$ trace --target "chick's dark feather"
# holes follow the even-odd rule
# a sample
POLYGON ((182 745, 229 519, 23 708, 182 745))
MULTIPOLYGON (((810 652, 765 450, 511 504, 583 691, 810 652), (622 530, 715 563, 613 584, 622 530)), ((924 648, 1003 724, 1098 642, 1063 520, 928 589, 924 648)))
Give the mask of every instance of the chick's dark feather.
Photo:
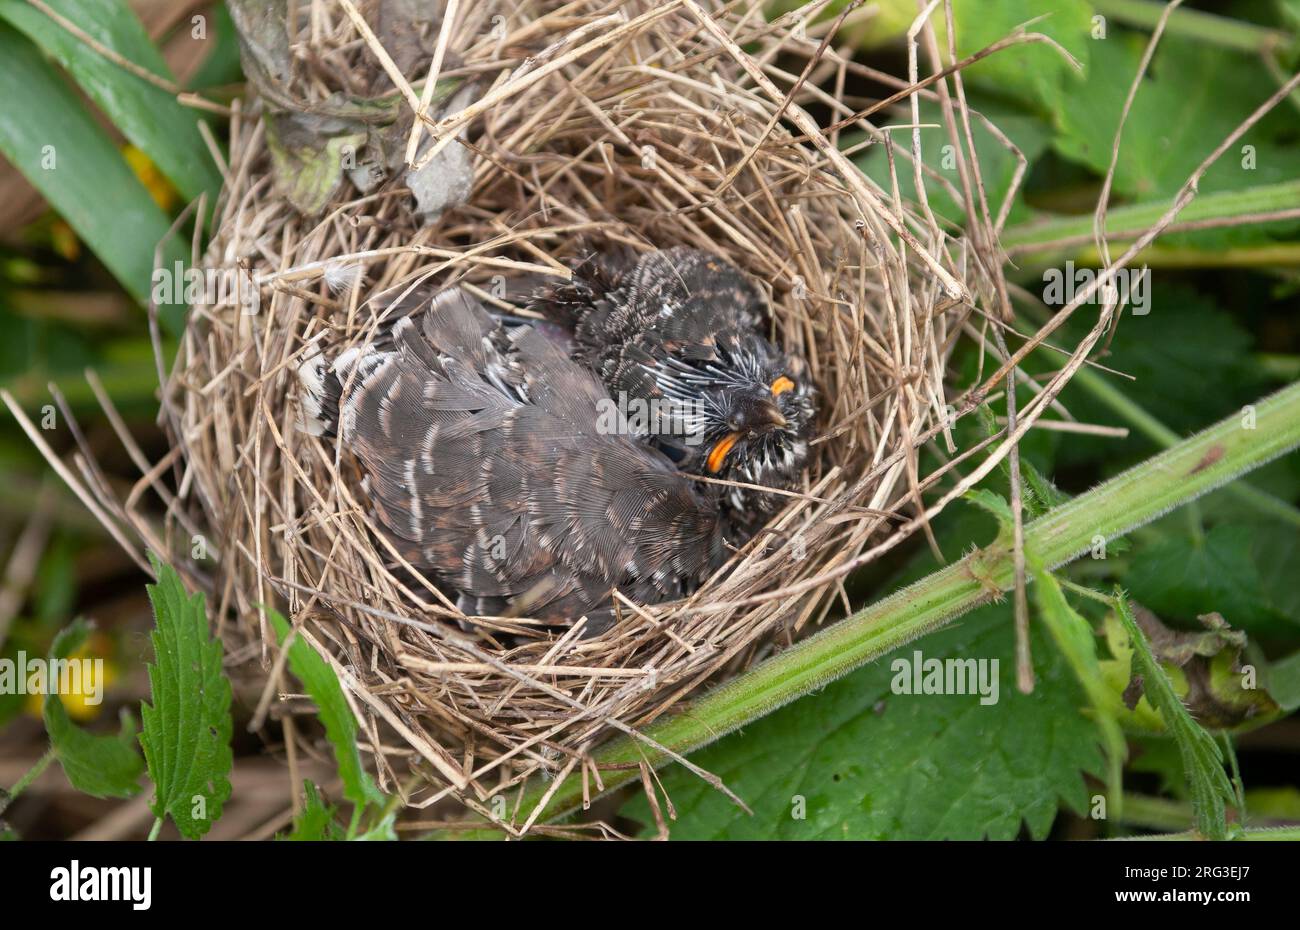
POLYGON ((680 596, 719 563, 722 554, 716 506, 657 451, 597 429, 597 404, 608 395, 588 369, 570 360, 555 343, 527 325, 506 331, 462 290, 442 291, 423 315, 402 318, 393 329, 390 349, 342 355, 328 371, 319 358, 303 378, 318 411, 336 411, 341 440, 367 471, 373 512, 398 551, 416 567, 430 571, 461 594, 463 610, 480 615, 523 615, 560 622, 589 616, 588 633, 597 632, 612 621, 611 592, 614 587, 636 602, 651 603, 680 596))
MULTIPOLYGON (((572 331, 576 357, 592 367, 613 397, 673 405, 676 425, 690 428, 642 432, 641 437, 670 455, 683 470, 773 488, 795 488, 807 461, 815 392, 802 359, 782 352, 761 334, 767 307, 762 293, 749 277, 721 257, 695 249, 679 247, 640 254, 613 251, 591 253, 573 264, 571 281, 538 289, 529 307, 572 331), (736 438, 723 458, 710 462, 709 452, 733 433, 736 438)), ((733 487, 724 501, 731 523, 752 529, 782 498, 733 487)))

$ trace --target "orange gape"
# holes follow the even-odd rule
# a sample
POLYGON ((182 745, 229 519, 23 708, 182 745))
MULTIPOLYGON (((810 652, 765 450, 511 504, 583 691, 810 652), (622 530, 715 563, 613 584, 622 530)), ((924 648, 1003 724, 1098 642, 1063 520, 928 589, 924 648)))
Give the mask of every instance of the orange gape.
POLYGON ((706 463, 708 470, 712 473, 718 472, 721 468, 726 456, 733 447, 740 437, 740 433, 731 433, 714 445, 709 454, 706 463))
POLYGON ((792 390, 795 386, 794 382, 789 378, 785 376, 779 376, 771 385, 771 391, 774 396, 778 396, 785 391, 792 390))

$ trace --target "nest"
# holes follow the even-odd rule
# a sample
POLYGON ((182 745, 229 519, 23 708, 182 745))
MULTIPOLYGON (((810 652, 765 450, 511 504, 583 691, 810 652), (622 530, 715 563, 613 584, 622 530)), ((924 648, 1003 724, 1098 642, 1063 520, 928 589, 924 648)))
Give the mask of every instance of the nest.
MULTIPOLYGON (((420 808, 451 795, 487 814, 486 800, 534 774, 586 778, 590 749, 618 729, 641 727, 702 687, 724 680, 849 608, 843 579, 925 525, 921 495, 939 476, 920 474, 918 449, 942 441, 954 414, 943 385, 948 358, 972 311, 971 291, 988 293, 965 242, 942 233, 933 217, 874 184, 854 166, 838 131, 821 132, 805 107, 839 120, 854 109, 815 86, 832 62, 792 15, 767 23, 757 9, 712 8, 707 22, 691 3, 575 3, 548 11, 545 4, 476 3, 445 30, 435 24, 428 36, 447 43, 442 77, 476 83, 476 101, 421 128, 426 140, 472 153, 473 181, 465 201, 424 223, 399 177, 364 195, 346 180, 316 216, 304 216, 275 184, 263 102, 235 110, 226 179, 201 267, 254 282, 260 298, 256 314, 233 298, 195 307, 163 390, 163 419, 175 445, 164 538, 152 540, 210 591, 233 663, 260 684, 259 722, 284 681, 265 610, 275 604, 342 671, 382 787, 420 808), (594 639, 517 618, 464 618, 434 583, 408 567, 374 530, 355 463, 335 443, 308 436, 298 425, 297 364, 320 347, 331 354, 374 339, 385 302, 423 285, 467 287, 485 302, 504 307, 502 285, 522 276, 568 277, 565 261, 594 239, 641 250, 686 245, 720 254, 754 277, 768 293, 772 341, 807 360, 819 394, 818 428, 804 488, 689 599, 650 606, 618 598, 622 621, 594 639)), ((379 41, 333 4, 300 4, 300 45, 312 49, 297 91, 311 101, 385 80, 379 41)), ((388 90, 404 107, 427 74, 424 65, 388 90)), ((860 118, 847 125, 868 144, 892 146, 887 134, 860 118)))

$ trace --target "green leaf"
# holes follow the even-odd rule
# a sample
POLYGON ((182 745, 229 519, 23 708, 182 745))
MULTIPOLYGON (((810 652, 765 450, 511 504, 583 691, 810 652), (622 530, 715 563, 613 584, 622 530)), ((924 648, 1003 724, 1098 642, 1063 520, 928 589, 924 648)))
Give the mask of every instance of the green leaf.
POLYGON ((156 791, 151 809, 160 820, 169 814, 184 837, 200 838, 219 817, 232 789, 228 778, 233 761, 230 743, 232 733, 231 686, 223 671, 221 641, 210 638, 203 594, 188 595, 177 572, 149 554, 158 582, 146 587, 154 609, 156 625, 151 637, 156 660, 148 666, 152 704, 142 704, 143 731, 140 740, 156 791))
MULTIPOLYGON (((16 27, 63 66, 121 133, 156 164, 188 201, 205 192, 214 198, 223 181, 197 128, 201 111, 180 105, 174 96, 114 63, 61 26, 42 11, 21 0, 0 0, 0 16, 16 27)), ((47 0, 47 4, 111 51, 169 81, 174 78, 131 7, 120 0, 47 0)))
MULTIPOLYGON (((924 658, 998 658, 998 702, 986 706, 973 694, 895 694, 892 685, 905 668, 894 664, 902 657, 869 665, 779 710, 691 756, 693 762, 714 773, 755 810, 749 818, 720 793, 678 766, 660 773, 678 815, 671 828, 674 839, 943 839, 1014 838, 1024 824, 1035 838, 1047 835, 1061 799, 1076 810, 1083 810, 1087 796, 1081 772, 1097 772, 1102 764, 1094 725, 1077 711, 1082 699, 1067 665, 1037 633, 1034 650, 1038 686, 1032 695, 1022 695, 1014 688, 1014 628, 1006 605, 991 605, 972 612, 956 625, 917 641, 924 658), (800 797, 806 806, 806 820, 792 817, 800 797)), ((645 798, 637 798, 625 812, 649 823, 645 798)))
POLYGON ((133 796, 140 791, 139 778, 144 770, 144 762, 136 748, 138 726, 134 715, 124 707, 120 712, 120 728, 117 735, 96 735, 83 730, 71 721, 57 696, 51 695, 45 700, 44 721, 53 749, 70 783, 80 792, 98 798, 133 796))
POLYGON ((243 76, 240 59, 238 36, 228 8, 224 3, 209 8, 206 41, 213 46, 189 80, 189 87, 200 89, 219 86, 239 82, 243 76))
POLYGON ((398 838, 395 828, 396 812, 390 811, 382 816, 378 821, 371 825, 368 829, 352 838, 353 841, 368 842, 396 842, 398 838))
POLYGON ((304 806, 295 823, 294 831, 282 838, 292 841, 339 841, 346 839, 346 832, 337 821, 337 810, 334 805, 327 804, 316 786, 311 782, 304 779, 304 806))
MULTIPOLYGON (((1126 124, 1115 179, 1115 193, 1144 199, 1173 195, 1219 140, 1224 138, 1277 89, 1274 81, 1256 61, 1234 52, 1217 49, 1166 34, 1138 93, 1126 124)), ((1110 164, 1114 135, 1127 93, 1138 68, 1147 37, 1117 31, 1105 40, 1092 43, 1085 85, 1055 112, 1060 131, 1053 145, 1061 154, 1102 174, 1110 164)), ((1207 193, 1293 180, 1296 151, 1294 135, 1299 122, 1288 107, 1281 107, 1244 135, 1239 144, 1207 172, 1198 189, 1207 193)))
POLYGON ((1300 652, 1296 652, 1271 664, 1268 668, 1267 683, 1269 692, 1284 711, 1290 712, 1300 708, 1300 652))
MULTIPOLYGON (((982 120, 972 118, 972 132, 991 217, 996 218, 1009 191, 1018 163, 1013 153, 995 137, 982 120)), ((1049 130, 1041 119, 993 100, 978 96, 970 102, 1019 148, 1030 166, 1048 145, 1049 130)), ((938 104, 923 100, 919 108, 921 124, 922 157, 925 164, 952 185, 960 196, 962 188, 955 158, 951 156, 950 140, 943 124, 938 104)), ((963 223, 967 215, 964 203, 954 199, 947 189, 927 175, 922 175, 928 201, 937 216, 955 223, 963 223)), ((892 187, 887 154, 882 144, 876 144, 868 148, 856 162, 862 170, 888 190, 892 187)), ((895 167, 902 196, 917 201, 911 161, 895 153, 895 167)), ((1018 195, 1008 216, 1009 222, 1022 222, 1031 215, 1018 195)), ((894 132, 895 147, 910 151, 911 133, 894 132)))
POLYGON ((338 135, 326 136, 321 132, 307 130, 298 125, 304 118, 297 114, 274 113, 265 122, 266 138, 277 186, 287 199, 304 215, 313 216, 321 211, 342 182, 345 158, 349 152, 355 153, 366 141, 366 133, 341 131, 338 135))
POLYGON ((1154 657, 1148 642, 1133 616, 1124 593, 1117 590, 1115 600, 1117 612, 1133 646, 1133 674, 1141 677, 1146 697, 1163 718, 1167 728, 1179 747, 1199 832, 1208 839, 1222 839, 1227 837, 1226 805, 1235 802, 1234 790, 1224 770, 1222 753, 1212 736, 1193 719, 1177 695, 1169 678, 1154 657))
POLYGON ((1126 754, 1126 742, 1115 714, 1112 693, 1103 677, 1094 630, 1087 620, 1071 607, 1055 577, 1040 565, 1034 565, 1034 590, 1040 617, 1087 696, 1094 722, 1098 730, 1107 758, 1107 784, 1111 807, 1110 815, 1118 820, 1122 815, 1122 767, 1126 754))
POLYGON ((1125 582, 1133 598, 1161 617, 1191 622, 1204 613, 1219 612, 1232 626, 1258 635, 1295 635, 1300 629, 1300 618, 1295 600, 1294 529, 1266 526, 1221 524, 1212 527, 1200 540, 1181 535, 1164 538, 1137 550, 1125 582), (1261 560, 1271 558, 1268 582, 1260 572, 1261 560), (1270 554, 1267 550, 1275 544, 1280 551, 1270 554))
POLYGON ((966 500, 984 510, 995 517, 999 525, 999 541, 1005 542, 1010 536, 1014 522, 1014 516, 1008 501, 1000 494, 986 488, 975 488, 966 492, 963 496, 966 500))
POLYGON ((1300 585, 1296 584, 1297 573, 1300 569, 1300 535, 1292 528, 1274 523, 1249 525, 1252 532, 1249 544, 1250 556, 1258 571, 1261 598, 1274 610, 1284 615, 1295 624, 1300 625, 1300 585))
MULTIPOLYGON (((1096 375, 1122 392, 1123 396, 1176 434, 1187 434, 1213 420, 1239 411, 1268 388, 1252 356, 1253 336, 1237 319, 1189 287, 1149 278, 1146 286, 1151 294, 1150 313, 1136 317, 1126 312, 1115 331, 1105 365, 1131 376, 1132 380, 1102 373, 1096 375)), ((1151 439, 1135 430, 1124 440, 1077 435, 1057 439, 1058 466, 1109 461, 1111 469, 1150 454, 1151 439)), ((1127 425, 1113 409, 1079 384, 1069 384, 1060 399, 1079 421, 1107 425, 1127 425)), ((1072 346, 1096 320, 1085 308, 1076 314, 1057 341, 1059 345, 1072 346)), ((1035 365, 1050 369, 1060 364, 1054 353, 1036 358, 1035 365)))
MULTIPOLYGON (((139 779, 144 769, 144 762, 136 748, 137 725, 134 716, 124 707, 120 713, 121 727, 118 735, 98 735, 87 732, 71 721, 55 689, 50 689, 44 700, 43 718, 53 751, 70 783, 79 791, 97 798, 132 796, 140 790, 139 779)), ((78 619, 55 638, 49 657, 55 660, 66 660, 83 644, 90 630, 85 621, 78 619)))
MULTIPOLYGON (((1204 631, 1186 632, 1168 628, 1149 609, 1130 605, 1136 619, 1142 627, 1152 651, 1184 705, 1207 729, 1222 730, 1246 726, 1253 727, 1279 715, 1281 711, 1270 690, 1274 677, 1269 666, 1259 680, 1247 675, 1240 656, 1248 643, 1245 634, 1231 629, 1217 612, 1202 617, 1204 631)), ((1165 720, 1147 700, 1129 689, 1134 649, 1121 621, 1112 611, 1104 618, 1104 628, 1111 658, 1100 664, 1121 723, 1135 732, 1165 733, 1165 720)))
MULTIPOLYGON (((143 304, 149 301, 155 247, 166 237, 171 224, 127 165, 117 148, 86 112, 80 100, 29 41, 5 23, 0 24, 0 100, 0 149, 79 235, 135 299, 143 304)), ((188 247, 173 237, 167 240, 161 257, 166 265, 187 259, 188 247)), ((184 311, 183 306, 161 307, 164 323, 177 330, 184 311)))
MULTIPOLYGON (((358 732, 357 723, 333 668, 303 639, 295 636, 288 648, 289 667, 315 702, 327 736, 333 748, 346 797, 359 807, 369 804, 383 804, 384 797, 362 765, 357 742, 358 732)), ((275 629, 279 643, 283 647, 291 631, 289 622, 276 611, 270 610, 268 614, 275 629)))
MULTIPOLYGON (((1086 67, 1095 48, 1106 43, 1091 40, 1093 9, 1085 0, 1057 0, 1049 5, 1036 0, 1000 0, 996 3, 978 2, 960 2, 953 5, 959 58, 970 55, 1007 36, 1017 27, 1030 23, 1025 31, 1045 35, 1055 41, 1082 65, 1086 67)), ((1074 104, 1083 84, 1082 78, 1060 52, 1042 43, 1013 45, 963 70, 963 79, 970 84, 1034 105, 1040 112, 1052 113, 1074 104)))

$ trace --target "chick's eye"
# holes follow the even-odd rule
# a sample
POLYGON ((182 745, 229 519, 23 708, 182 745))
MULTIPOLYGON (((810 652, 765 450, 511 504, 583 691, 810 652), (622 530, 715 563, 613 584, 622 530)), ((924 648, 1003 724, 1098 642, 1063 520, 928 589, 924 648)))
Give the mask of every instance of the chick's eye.
POLYGON ((794 389, 795 383, 789 378, 783 375, 779 377, 770 385, 770 389, 773 396, 778 396, 787 391, 794 389))

